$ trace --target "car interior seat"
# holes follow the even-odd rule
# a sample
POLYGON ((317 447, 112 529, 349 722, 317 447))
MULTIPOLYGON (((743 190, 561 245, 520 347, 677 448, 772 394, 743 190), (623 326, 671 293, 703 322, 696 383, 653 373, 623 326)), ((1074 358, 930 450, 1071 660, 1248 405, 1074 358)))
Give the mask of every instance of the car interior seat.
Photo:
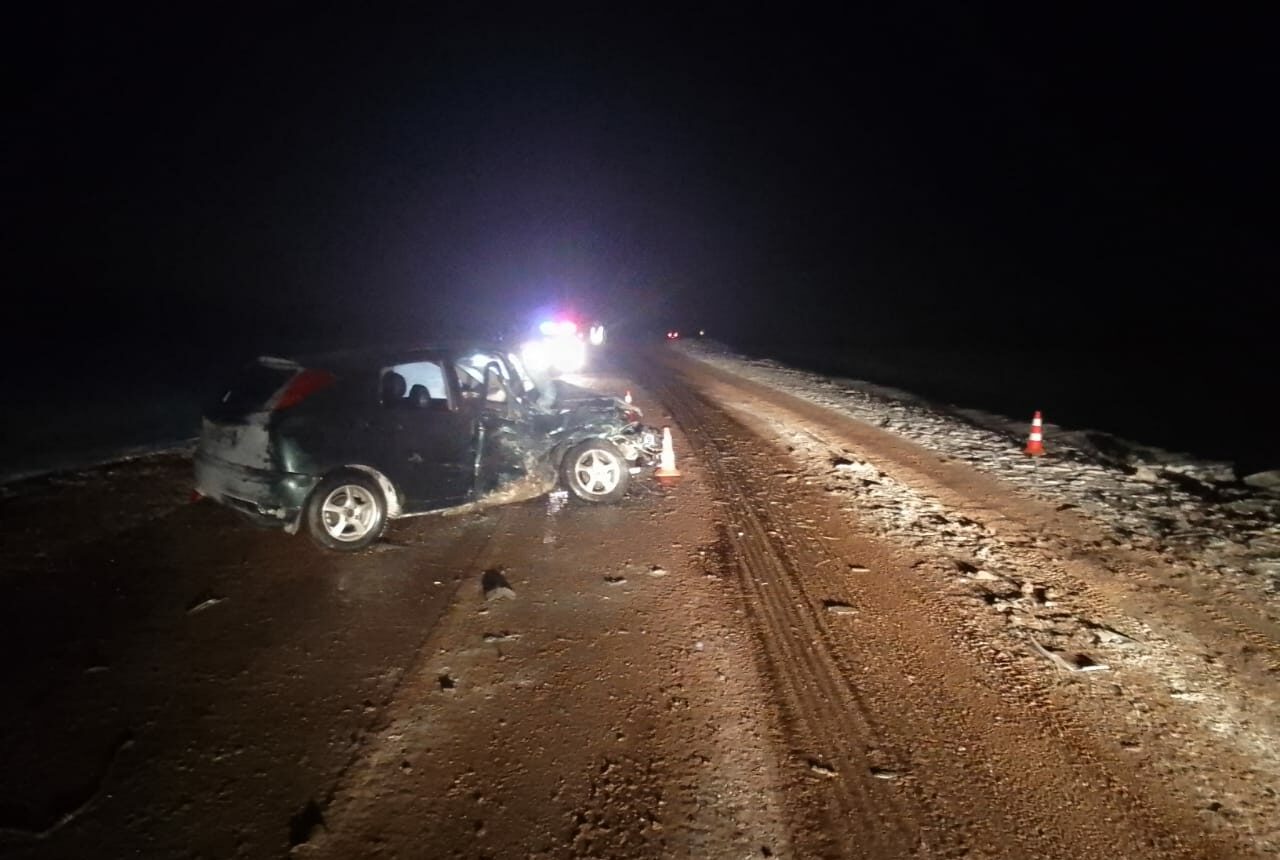
POLYGON ((414 385, 410 388, 408 397, 411 405, 416 408, 425 408, 430 405, 431 397, 429 389, 424 385, 419 383, 414 385))
POLYGON ((424 385, 419 383, 412 386, 409 391, 408 398, 409 403, 415 408, 426 409, 432 411, 450 411, 448 400, 444 398, 436 398, 432 396, 430 390, 424 385))
POLYGON ((407 382, 402 375, 394 371, 389 371, 382 377, 382 400, 385 405, 391 405, 403 400, 407 389, 407 382))

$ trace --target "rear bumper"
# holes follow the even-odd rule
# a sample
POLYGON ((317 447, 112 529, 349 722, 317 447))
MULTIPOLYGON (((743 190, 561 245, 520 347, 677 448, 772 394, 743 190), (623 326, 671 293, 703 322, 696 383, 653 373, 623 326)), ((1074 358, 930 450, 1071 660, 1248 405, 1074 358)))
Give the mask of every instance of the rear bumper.
POLYGON ((200 494, 254 518, 266 522, 278 521, 281 526, 295 527, 302 508, 311 492, 321 479, 315 476, 256 469, 235 464, 198 451, 194 459, 195 473, 195 488, 200 494))

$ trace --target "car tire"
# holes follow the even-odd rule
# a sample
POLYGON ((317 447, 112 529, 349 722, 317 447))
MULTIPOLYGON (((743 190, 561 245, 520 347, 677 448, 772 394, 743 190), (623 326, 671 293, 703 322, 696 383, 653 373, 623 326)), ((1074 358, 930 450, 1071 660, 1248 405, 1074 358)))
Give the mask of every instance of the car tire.
POLYGON ((578 498, 591 503, 618 502, 626 493, 631 479, 628 463, 619 448, 608 440, 592 439, 575 446, 568 451, 561 463, 560 474, 563 485, 578 498))
POLYGON ((309 535, 321 547, 334 550, 352 552, 366 548, 377 541, 385 530, 387 519, 387 503, 381 487, 369 476, 356 470, 344 470, 329 475, 315 489, 308 500, 305 512, 305 521, 309 535))

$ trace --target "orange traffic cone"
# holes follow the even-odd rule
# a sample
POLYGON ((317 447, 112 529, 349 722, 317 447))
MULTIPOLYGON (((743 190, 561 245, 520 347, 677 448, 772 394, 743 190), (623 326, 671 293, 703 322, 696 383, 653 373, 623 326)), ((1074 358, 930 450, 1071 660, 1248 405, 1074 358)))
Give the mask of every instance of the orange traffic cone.
POLYGON ((629 405, 633 402, 631 393, 629 389, 625 391, 624 402, 629 405))
POLYGON ((1041 412, 1037 410, 1034 414, 1029 437, 1025 452, 1029 456, 1041 456, 1045 454, 1045 450, 1043 446, 1042 419, 1041 412))
POLYGON ((663 427, 663 440, 659 466, 654 473, 660 484, 666 485, 675 483, 682 475, 676 467, 675 455, 672 444, 672 439, 669 427, 663 427))

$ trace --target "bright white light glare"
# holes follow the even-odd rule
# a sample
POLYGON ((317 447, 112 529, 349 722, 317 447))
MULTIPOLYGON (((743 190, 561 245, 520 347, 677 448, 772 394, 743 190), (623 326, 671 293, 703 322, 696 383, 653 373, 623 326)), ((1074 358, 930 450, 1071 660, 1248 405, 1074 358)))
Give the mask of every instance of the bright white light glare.
POLYGON ((571 335, 531 341, 524 344, 521 349, 521 355, 526 366, 535 372, 553 370, 561 372, 577 372, 586 365, 586 344, 580 339, 571 335))
POLYGON ((569 320, 555 321, 548 320, 539 324, 539 330, 541 334, 547 337, 566 336, 571 336, 577 333, 577 327, 575 323, 569 320))
POLYGON ((563 337, 554 339, 547 344, 551 358, 551 365, 558 370, 566 372, 575 372, 580 370, 585 366, 586 358, 586 350, 584 342, 574 337, 563 337))
POLYGON ((591 344, 597 346, 603 344, 605 337, 605 330, 603 325, 595 325, 590 328, 589 339, 591 344))
POLYGON ((526 366, 535 371, 546 371, 550 364, 550 358, 543 342, 539 341, 531 341, 524 344, 521 349, 521 356, 526 366))
POLYGON ((699 332, 699 336, 705 336, 705 331, 704 329, 700 329, 699 332))

